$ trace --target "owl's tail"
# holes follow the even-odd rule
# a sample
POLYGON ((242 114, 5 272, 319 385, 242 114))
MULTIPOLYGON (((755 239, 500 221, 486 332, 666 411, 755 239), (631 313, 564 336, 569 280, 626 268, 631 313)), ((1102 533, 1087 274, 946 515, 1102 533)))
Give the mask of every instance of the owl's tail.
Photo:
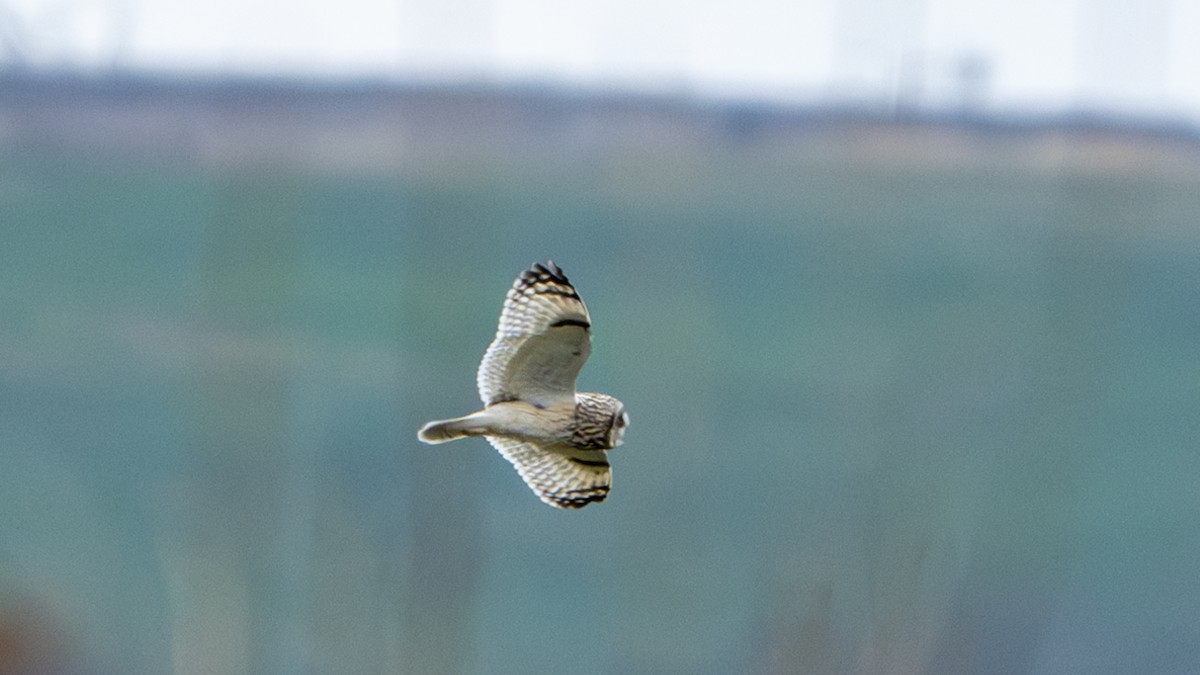
POLYGON ((438 444, 466 437, 483 435, 487 430, 487 425, 483 424, 478 412, 471 415, 447 420, 432 421, 426 424, 418 431, 418 439, 428 444, 438 444))

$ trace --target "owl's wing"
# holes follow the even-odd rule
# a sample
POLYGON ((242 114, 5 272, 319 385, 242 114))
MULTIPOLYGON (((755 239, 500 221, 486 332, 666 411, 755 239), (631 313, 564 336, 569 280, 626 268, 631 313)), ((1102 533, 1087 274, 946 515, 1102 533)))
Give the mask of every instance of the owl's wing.
POLYGON ((611 484, 611 471, 606 452, 602 450, 579 450, 565 445, 555 449, 549 449, 540 445, 505 437, 487 436, 487 440, 514 466, 524 481, 542 501, 557 508, 568 509, 582 508, 590 503, 602 501, 607 497, 611 484))
POLYGON ((509 400, 522 400, 542 406, 567 398, 573 400, 577 376, 590 352, 590 317, 584 304, 564 274, 551 260, 544 265, 537 263, 518 277, 507 294, 496 335, 486 352, 476 376, 481 398, 486 405, 509 400))

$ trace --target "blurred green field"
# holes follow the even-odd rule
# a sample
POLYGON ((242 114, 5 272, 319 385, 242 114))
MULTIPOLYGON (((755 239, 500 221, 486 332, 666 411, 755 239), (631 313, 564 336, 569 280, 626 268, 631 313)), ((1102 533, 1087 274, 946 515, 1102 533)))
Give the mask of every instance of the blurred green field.
POLYGON ((1200 225, 1200 173, 1189 165, 1076 161, 1052 142, 1046 155, 1004 154, 1030 138, 961 129, 816 128, 781 142, 768 131, 711 142, 652 133, 624 144, 592 140, 462 147, 417 139, 407 160, 374 168, 243 160, 130 152, 116 143, 7 136, 0 159, 0 633, 21 658, 86 673, 493 673, 567 670, 578 673, 1181 673, 1200 669, 1200 490, 1200 225), (595 348, 580 385, 621 397, 632 418, 608 503, 573 514, 543 507, 482 440, 428 448, 414 438, 421 422, 474 409, 474 367, 492 335, 504 291, 525 265, 551 257, 568 273, 595 319, 595 348))

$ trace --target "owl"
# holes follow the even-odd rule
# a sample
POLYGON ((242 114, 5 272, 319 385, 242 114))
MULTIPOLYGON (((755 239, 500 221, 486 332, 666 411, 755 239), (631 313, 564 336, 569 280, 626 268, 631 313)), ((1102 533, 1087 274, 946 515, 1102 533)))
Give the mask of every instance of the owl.
POLYGON ((495 338, 488 347, 477 372, 477 385, 485 408, 462 417, 426 423, 417 434, 421 442, 436 444, 470 436, 484 436, 516 469, 520 476, 542 501, 557 508, 575 509, 606 499, 611 485, 611 470, 606 451, 621 445, 630 420, 622 403, 610 395, 576 392, 576 378, 590 352, 590 317, 586 307, 567 277, 552 261, 534 264, 516 279, 505 300, 495 338))

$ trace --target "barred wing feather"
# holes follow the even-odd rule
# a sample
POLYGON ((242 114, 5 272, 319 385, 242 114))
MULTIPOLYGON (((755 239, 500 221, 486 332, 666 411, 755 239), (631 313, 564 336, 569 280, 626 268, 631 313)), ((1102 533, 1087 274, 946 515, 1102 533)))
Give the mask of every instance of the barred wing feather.
POLYGON ((611 484, 611 471, 605 450, 580 450, 563 445, 552 449, 535 444, 506 437, 487 436, 487 440, 514 466, 524 481, 543 502, 561 509, 577 509, 593 502, 603 501, 607 497, 611 484))
POLYGON ((488 348, 477 372, 477 382, 481 398, 487 406, 502 401, 523 400, 541 406, 574 398, 576 378, 590 352, 590 317, 585 305, 567 278, 551 260, 544 265, 537 263, 519 276, 507 294, 495 338, 488 348))

